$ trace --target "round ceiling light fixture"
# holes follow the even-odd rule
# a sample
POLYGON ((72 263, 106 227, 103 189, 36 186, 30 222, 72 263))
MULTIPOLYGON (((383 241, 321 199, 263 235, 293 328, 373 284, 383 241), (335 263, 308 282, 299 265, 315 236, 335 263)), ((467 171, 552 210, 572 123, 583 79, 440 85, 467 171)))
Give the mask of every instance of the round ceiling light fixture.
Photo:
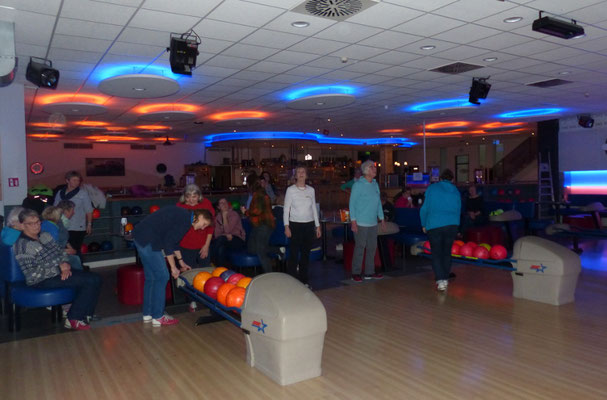
POLYGON ((514 23, 519 22, 524 19, 522 18, 524 17, 517 16, 515 17, 510 17, 503 20, 504 23, 514 23))
POLYGON ((309 22, 305 21, 295 21, 291 23, 292 26, 298 28, 305 28, 309 26, 310 24, 309 22))
POLYGON ((425 45, 420 47, 421 50, 432 50, 436 48, 436 46, 432 45, 425 45))

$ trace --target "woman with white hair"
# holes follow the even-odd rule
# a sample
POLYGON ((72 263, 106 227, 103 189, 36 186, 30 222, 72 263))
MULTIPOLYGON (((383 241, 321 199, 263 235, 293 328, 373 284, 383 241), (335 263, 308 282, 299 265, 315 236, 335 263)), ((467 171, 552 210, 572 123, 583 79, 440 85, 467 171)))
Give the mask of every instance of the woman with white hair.
POLYGON ((2 243, 8 246, 12 245, 16 242, 20 235, 22 230, 23 230, 21 222, 19 220, 19 216, 20 212, 24 210, 24 207, 18 206, 12 209, 9 213, 6 219, 6 226, 2 228, 1 235, 1 239, 2 243))
POLYGON ((378 219, 382 225, 382 229, 385 229, 384 215, 380 195, 379 187, 375 179, 377 172, 377 168, 374 161, 368 159, 361 166, 363 176, 353 184, 349 203, 351 223, 351 228, 354 233, 355 239, 355 245, 352 263, 352 279, 356 282, 360 282, 363 280, 362 271, 363 255, 366 250, 364 279, 382 279, 383 275, 375 272, 374 258, 377 247, 378 219))

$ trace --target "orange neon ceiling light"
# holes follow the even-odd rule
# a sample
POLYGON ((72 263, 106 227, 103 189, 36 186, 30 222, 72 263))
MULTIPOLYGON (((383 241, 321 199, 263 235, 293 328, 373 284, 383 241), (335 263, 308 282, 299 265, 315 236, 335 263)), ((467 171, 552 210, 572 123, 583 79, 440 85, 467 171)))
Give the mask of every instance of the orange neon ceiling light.
POLYGON ((93 135, 89 136, 86 136, 84 139, 96 141, 138 141, 142 140, 141 138, 129 136, 121 136, 101 135, 93 135))
POLYGON ((524 122, 503 123, 501 122, 493 122, 491 123, 487 123, 480 126, 484 129, 491 129, 507 127, 516 127, 520 126, 524 124, 524 122))
POLYGON ((404 129, 384 129, 379 131, 381 133, 400 133, 404 132, 404 129))
MULTIPOLYGON (((484 134, 486 133, 482 130, 477 130, 473 131, 458 131, 439 133, 426 132, 425 136, 430 137, 439 137, 443 136, 445 137, 452 136, 471 135, 480 134, 484 134)), ((423 131, 419 133, 415 134, 415 136, 424 136, 424 135, 423 131)))
POLYGON ((36 123, 30 123, 28 124, 29 126, 47 128, 60 128, 65 127, 65 124, 54 123, 38 122, 36 123))
POLYGON ((75 121, 74 124, 76 125, 88 127, 101 127, 109 125, 109 123, 108 122, 98 121, 75 121))
POLYGON ((26 136, 33 138, 57 138, 63 136, 58 134, 40 133, 36 133, 34 134, 29 134, 26 136))
POLYGON ((134 108, 134 112, 144 114, 155 112, 170 111, 192 112, 196 112, 200 110, 199 106, 193 104, 177 103, 155 103, 157 104, 152 104, 141 106, 134 108))
POLYGON ((116 126, 106 126, 105 128, 109 131, 123 131, 128 129, 126 127, 116 126))
POLYGON ((260 111, 234 111, 232 112, 225 112, 209 115, 210 119, 218 121, 235 119, 254 118, 263 118, 267 117, 268 113, 260 111))
POLYGON ((87 94, 67 94, 56 94, 43 96, 38 98, 37 103, 41 105, 57 103, 70 102, 77 102, 92 103, 100 105, 104 105, 110 98, 106 96, 87 94))
MULTIPOLYGON (((160 141, 164 142, 168 139, 170 141, 181 141, 181 139, 177 138, 163 136, 163 137, 150 138, 152 139, 150 140, 156 141, 160 141)), ((145 139, 148 140, 150 139, 145 139)))
POLYGON ((146 130, 168 130, 172 129, 171 127, 163 125, 137 125, 136 128, 146 130))
POLYGON ((442 122, 427 124, 425 125, 426 129, 437 129, 452 128, 468 126, 471 123, 467 121, 445 121, 447 122, 442 122))

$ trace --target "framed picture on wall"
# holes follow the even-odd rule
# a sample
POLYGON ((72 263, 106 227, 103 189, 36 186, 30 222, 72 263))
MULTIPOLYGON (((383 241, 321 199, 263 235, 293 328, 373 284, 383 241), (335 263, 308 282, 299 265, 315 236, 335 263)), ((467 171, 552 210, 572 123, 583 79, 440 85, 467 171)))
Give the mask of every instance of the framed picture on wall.
POLYGON ((85 158, 86 176, 125 176, 125 158, 85 158))

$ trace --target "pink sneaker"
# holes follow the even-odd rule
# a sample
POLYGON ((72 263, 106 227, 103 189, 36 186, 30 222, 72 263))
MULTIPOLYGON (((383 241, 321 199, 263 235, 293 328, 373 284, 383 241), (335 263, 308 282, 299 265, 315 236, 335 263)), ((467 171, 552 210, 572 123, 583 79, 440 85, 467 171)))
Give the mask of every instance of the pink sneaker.
POLYGON ((196 312, 197 310, 197 303, 194 301, 192 301, 189 306, 188 309, 189 312, 196 312))
POLYGON ((66 319, 65 324, 64 326, 69 329, 78 330, 90 330, 90 326, 83 321, 79 320, 72 320, 66 319))
POLYGON ((179 322, 178 320, 172 317, 167 314, 164 314, 162 318, 156 319, 152 319, 152 326, 155 327, 174 325, 178 324, 179 322))

